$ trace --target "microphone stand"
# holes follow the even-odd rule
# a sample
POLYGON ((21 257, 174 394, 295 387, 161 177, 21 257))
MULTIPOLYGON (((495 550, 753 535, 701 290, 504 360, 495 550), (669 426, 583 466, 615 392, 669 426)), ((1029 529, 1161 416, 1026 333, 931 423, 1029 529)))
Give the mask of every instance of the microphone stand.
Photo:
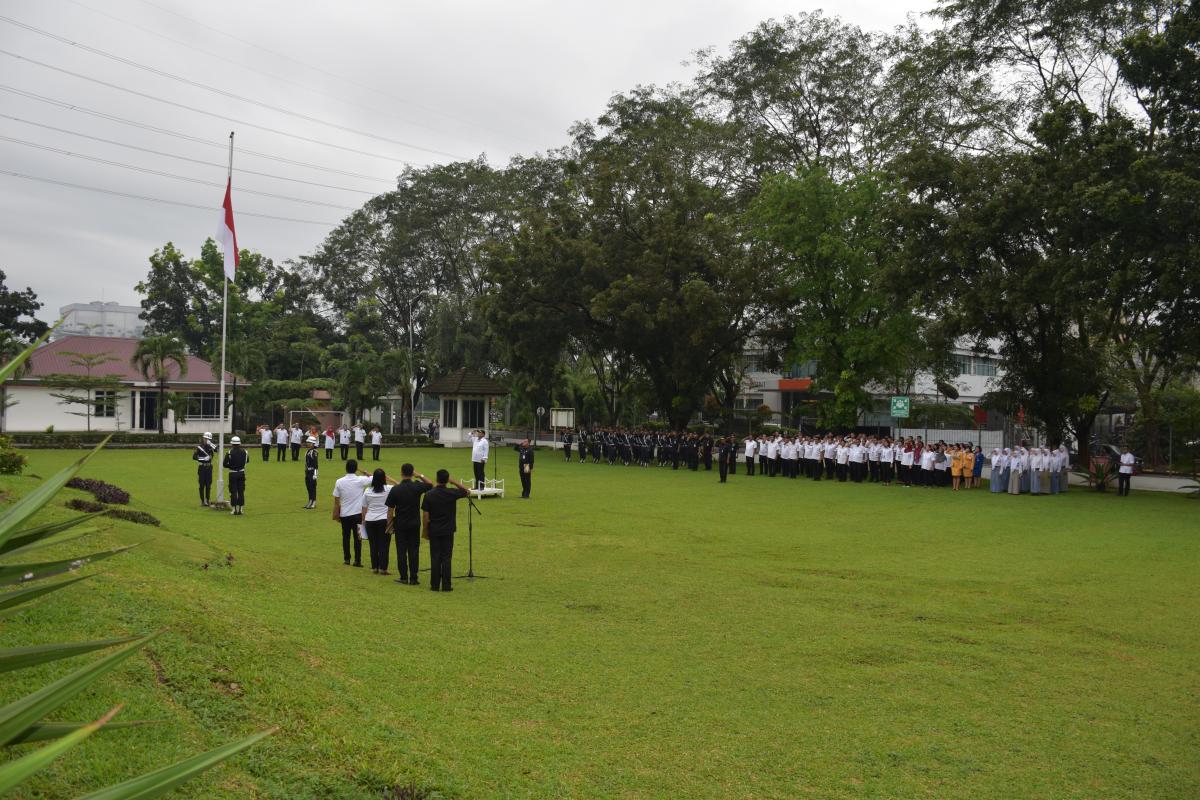
POLYGON ((482 517, 482 513, 476 505, 473 498, 468 493, 468 572, 464 575, 455 576, 456 579, 466 578, 471 580, 489 577, 483 575, 474 573, 473 568, 473 513, 482 517))

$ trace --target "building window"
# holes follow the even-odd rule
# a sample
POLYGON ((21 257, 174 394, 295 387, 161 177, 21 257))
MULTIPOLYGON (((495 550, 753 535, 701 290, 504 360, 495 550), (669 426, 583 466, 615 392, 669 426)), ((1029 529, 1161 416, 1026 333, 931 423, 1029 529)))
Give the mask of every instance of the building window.
POLYGON ((473 429, 485 427, 484 416, 484 400, 463 400, 463 427, 473 429))
POLYGON ((995 360, 988 358, 975 358, 973 362, 973 374, 977 376, 982 376, 993 377, 997 375, 997 364, 995 360))
POLYGON ((953 356, 958 375, 970 375, 992 377, 997 374, 997 362, 993 359, 988 357, 957 354, 953 356))
POLYGON ((457 399, 447 399, 442 401, 442 417, 441 426, 447 428, 458 428, 457 403, 457 399))
POLYGON ((202 392, 198 393, 186 393, 185 415, 187 419, 198 420, 210 419, 215 420, 220 419, 220 398, 219 393, 211 392, 202 392))
POLYGON ((756 410, 763 405, 763 395, 759 394, 750 394, 748 395, 740 395, 735 400, 735 409, 740 410, 756 410))
POLYGON ((118 393, 114 390, 96 390, 94 393, 94 403, 93 416, 112 418, 116 416, 116 404, 118 400, 118 393))

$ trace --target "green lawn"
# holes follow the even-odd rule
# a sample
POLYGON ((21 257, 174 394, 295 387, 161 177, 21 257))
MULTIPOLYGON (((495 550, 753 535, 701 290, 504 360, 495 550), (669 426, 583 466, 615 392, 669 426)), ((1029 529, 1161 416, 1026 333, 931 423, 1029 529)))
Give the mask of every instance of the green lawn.
MULTIPOLYGON (((130 490, 134 507, 160 517, 162 529, 116 522, 90 544, 146 543, 96 568, 104 573, 0 626, 5 645, 171 629, 128 666, 70 707, 61 718, 92 719, 117 702, 128 703, 121 718, 164 718, 167 724, 94 737, 20 797, 67 797, 268 726, 279 726, 277 735, 178 793, 203 798, 378 798, 396 784, 452 797, 973 798, 1193 798, 1200 795, 1200 502, 1150 493, 1024 497, 736 476, 719 486, 715 474, 571 464, 540 453, 532 500, 487 500, 476 526, 476 570, 490 576, 442 596, 343 566, 328 494, 340 468, 322 470, 318 511, 306 511, 301 465, 250 462, 247 516, 236 518, 198 508, 188 451, 104 452, 84 470, 130 490)), ((468 473, 468 451, 385 451, 390 471, 409 455, 420 470, 468 473)), ((49 474, 79 453, 32 451, 29 473, 49 474)), ((0 702, 34 684, 6 674, 0 702)), ((500 469, 518 487, 514 453, 502 450, 500 469)), ((466 571, 465 507, 454 562, 466 571)), ((28 477, 0 480, 14 494, 34 484, 28 477)), ((37 676, 59 675, 75 665, 59 662, 37 676)))

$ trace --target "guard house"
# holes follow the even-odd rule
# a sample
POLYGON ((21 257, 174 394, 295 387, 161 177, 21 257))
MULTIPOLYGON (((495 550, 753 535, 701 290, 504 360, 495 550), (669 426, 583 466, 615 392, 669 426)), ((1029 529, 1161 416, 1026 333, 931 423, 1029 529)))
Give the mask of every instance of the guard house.
POLYGON ((505 396, 509 393, 502 385, 485 376, 462 369, 453 373, 433 380, 422 389, 424 394, 438 397, 440 410, 438 422, 440 427, 439 440, 446 447, 468 446, 470 431, 482 428, 490 434, 491 426, 489 411, 493 398, 505 396))

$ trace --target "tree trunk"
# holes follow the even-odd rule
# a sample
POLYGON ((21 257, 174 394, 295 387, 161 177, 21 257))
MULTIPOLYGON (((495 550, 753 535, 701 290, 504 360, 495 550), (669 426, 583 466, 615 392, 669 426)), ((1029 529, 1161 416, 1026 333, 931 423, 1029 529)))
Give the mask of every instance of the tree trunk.
POLYGON ((164 433, 165 398, 165 383, 160 376, 159 385, 157 414, 158 418, 158 432, 160 435, 164 433))

